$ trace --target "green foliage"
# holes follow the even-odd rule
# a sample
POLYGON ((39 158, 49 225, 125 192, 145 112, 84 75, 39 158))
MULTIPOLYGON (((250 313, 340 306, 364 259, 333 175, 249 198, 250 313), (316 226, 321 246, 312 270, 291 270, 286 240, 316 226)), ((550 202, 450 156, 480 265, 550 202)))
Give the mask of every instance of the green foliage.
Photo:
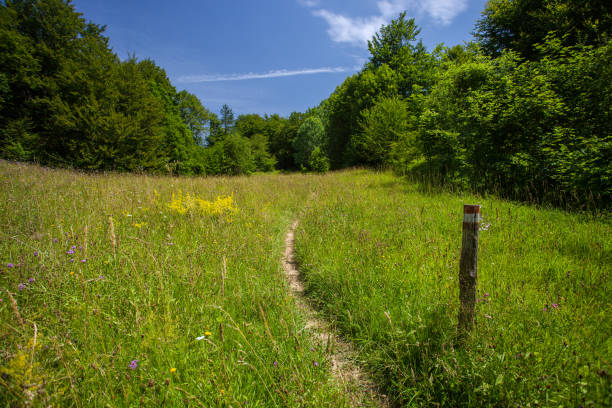
POLYGON ((335 169, 353 165, 390 166, 399 174, 434 174, 438 178, 466 188, 499 192, 507 196, 581 206, 606 206, 612 202, 611 130, 611 14, 606 2, 502 0, 490 0, 476 28, 479 43, 427 51, 418 37, 420 30, 404 13, 381 28, 368 44, 370 60, 359 73, 349 77, 318 107, 282 118, 277 115, 241 115, 235 120, 230 106, 223 105, 220 117, 204 108, 198 98, 186 91, 177 92, 162 69, 152 61, 130 58, 121 62, 110 48, 103 27, 86 21, 67 0, 11 0, 0 4, 0 155, 5 158, 90 169, 189 174, 238 174, 274 170, 325 169, 327 161, 335 169))
POLYGON ((293 142, 295 164, 301 167, 307 167, 310 161, 311 155, 315 148, 323 146, 325 131, 322 122, 318 117, 313 116, 304 120, 299 129, 297 137, 293 142))
POLYGON ((399 17, 393 20, 387 25, 382 26, 379 30, 368 43, 368 49, 371 55, 369 64, 374 68, 380 68, 384 63, 396 71, 402 63, 405 55, 414 53, 415 49, 410 43, 415 41, 420 31, 414 22, 414 18, 406 20, 406 11, 400 13, 399 17))
POLYGON ((399 97, 395 96, 388 98, 383 98, 370 108, 361 112, 362 118, 360 122, 361 132, 354 135, 351 140, 352 149, 355 153, 356 158, 362 163, 372 166, 384 166, 390 164, 394 145, 399 143, 411 145, 415 143, 410 143, 408 139, 412 139, 410 132, 411 125, 408 104, 399 97))
POLYGON ((513 50, 517 52, 524 58, 531 60, 538 59, 540 55, 536 45, 544 43, 546 36, 552 33, 559 38, 563 38, 563 45, 568 46, 577 44, 594 45, 600 45, 610 40, 610 35, 612 28, 612 10, 607 0, 591 0, 587 1, 575 0, 489 0, 482 14, 482 18, 476 24, 476 37, 489 55, 499 56, 503 50, 513 50))
POLYGON ((612 64, 612 40, 600 47, 583 46, 563 47, 558 39, 551 38, 539 49, 544 56, 536 66, 562 101, 564 106, 563 114, 555 125, 554 131, 546 137, 543 148, 547 166, 551 169, 551 179, 567 195, 578 197, 577 201, 583 204, 588 200, 595 200, 603 204, 612 204, 612 118, 612 64))
POLYGON ((428 93, 434 82, 437 61, 434 55, 428 53, 420 41, 413 46, 419 31, 412 19, 406 21, 404 12, 398 18, 382 28, 369 43, 371 55, 370 61, 360 73, 348 78, 329 98, 323 105, 328 117, 327 133, 328 137, 328 149, 332 166, 336 168, 357 164, 377 165, 389 160, 380 156, 390 156, 391 152, 380 153, 381 148, 390 147, 390 143, 384 143, 380 146, 367 147, 367 136, 363 136, 363 116, 380 100, 388 98, 399 98, 405 102, 407 113, 404 117, 408 123, 399 126, 403 128, 414 127, 421 110, 424 96, 428 93), (368 149, 378 150, 376 157, 368 157, 368 149))
MULTIPOLYGON (((234 173, 250 172, 254 167, 246 157, 250 155, 248 145, 234 137, 226 145, 205 154, 197 145, 212 145, 228 136, 233 127, 233 114, 227 104, 221 119, 203 107, 197 97, 185 91, 177 92, 168 79, 166 73, 151 60, 138 61, 133 57, 121 62, 108 46, 108 39, 103 36, 103 28, 83 19, 68 0, 15 0, 3 2, 0 6, 0 59, 4 62, 0 68, 0 146, 2 157, 18 160, 35 160, 46 164, 105 170, 140 171, 185 174, 203 173, 207 168, 216 173, 227 171, 234 173), (212 159, 210 165, 201 160, 212 159)), ((265 150, 265 140, 256 143, 259 168, 270 169, 275 163, 265 150)))
POLYGON ((327 157, 321 148, 318 146, 313 149, 308 164, 308 169, 314 172, 320 173, 324 173, 328 171, 330 167, 329 161, 327 157))
POLYGON ((268 133, 268 121, 257 114, 246 114, 244 115, 239 115, 235 122, 235 129, 243 136, 249 138, 256 134, 265 135, 268 133))
POLYGON ((347 78, 326 101, 329 119, 327 132, 328 136, 328 150, 332 168, 338 168, 358 163, 350 144, 351 138, 360 131, 359 121, 363 110, 372 106, 378 98, 389 97, 399 94, 397 74, 385 64, 376 69, 365 70, 360 73, 347 78))
POLYGON ((207 128, 212 117, 212 113, 202 105, 201 101, 194 95, 184 90, 175 95, 183 122, 188 126, 193 136, 195 142, 199 145, 204 145, 207 133, 210 134, 210 127, 207 128))
POLYGON ((429 54, 421 43, 413 44, 419 31, 412 20, 406 20, 404 13, 380 30, 369 44, 371 59, 361 72, 346 79, 320 107, 326 118, 327 149, 333 168, 358 164, 372 166, 391 165, 398 174, 419 174, 478 191, 494 191, 509 197, 573 206, 606 206, 612 202, 610 105, 611 59, 609 10, 602 3, 505 1, 490 1, 478 26, 480 43, 450 48, 439 46, 429 54), (572 33, 562 37, 558 27, 564 27, 572 33))
POLYGON ((245 138, 236 133, 232 133, 224 138, 224 139, 220 144, 220 151, 222 152, 221 169, 220 173, 233 175, 244 174, 249 174, 256 170, 251 150, 251 145, 248 139, 245 138))
POLYGON ((270 153, 278 160, 278 168, 285 170, 295 170, 299 168, 294 161, 294 151, 293 144, 297 136, 301 125, 305 119, 306 114, 298 112, 292 112, 287 119, 282 118, 277 115, 272 115, 267 118, 269 143, 270 153))
POLYGON ((234 125, 234 114, 232 109, 226 103, 221 107, 220 114, 220 119, 224 134, 227 135, 230 133, 234 125))
POLYGON ((503 186, 526 187, 520 183, 535 180, 526 176, 536 171, 540 163, 541 142, 537 139, 539 135, 552 130, 554 117, 559 113, 560 102, 542 77, 529 71, 524 66, 520 70, 516 58, 510 53, 496 60, 480 57, 471 62, 452 66, 443 73, 426 102, 426 111, 423 115, 419 142, 424 154, 430 161, 439 160, 435 167, 454 177, 467 180, 474 187, 491 187, 496 183, 503 186))
POLYGON ((552 37, 539 49, 543 57, 538 61, 522 62, 515 53, 505 53, 495 59, 477 55, 460 63, 450 62, 445 66, 425 103, 425 110, 420 118, 418 145, 428 164, 424 169, 443 175, 446 180, 478 190, 493 190, 512 197, 570 204, 603 206, 610 202, 610 168, 609 164, 610 151, 610 85, 612 77, 609 67, 610 46, 596 48, 579 46, 568 48, 552 37))
POLYGON ((268 144, 268 138, 264 134, 258 133, 257 134, 253 134, 250 138, 251 151, 252 153, 255 170, 265 172, 274 170, 277 160, 269 153, 268 144))
POLYGON ((177 94, 163 70, 148 60, 138 62, 133 57, 121 63, 110 49, 102 27, 85 21, 69 2, 56 0, 24 1, 6 1, 0 8, 2 15, 0 56, 5 63, 0 70, 0 90, 3 102, 0 106, 0 144, 4 157, 40 161, 47 164, 66 165, 89 169, 141 170, 161 172, 192 173, 194 140, 186 124, 195 125, 182 118, 177 105, 177 94))
POLYGON ((195 143, 192 133, 187 125, 183 120, 176 98, 177 94, 175 89, 168 80, 164 70, 156 66, 152 61, 144 60, 139 63, 140 68, 145 74, 145 79, 149 82, 152 94, 162 103, 163 109, 162 135, 163 139, 164 156, 168 162, 167 166, 170 171, 181 174, 188 174, 191 172, 189 168, 186 164, 190 157, 195 143))
POLYGON ((214 145, 216 141, 219 141, 223 139, 224 133, 221 127, 221 122, 218 117, 215 113, 211 113, 209 120, 209 132, 206 138, 206 146, 210 146, 214 145))

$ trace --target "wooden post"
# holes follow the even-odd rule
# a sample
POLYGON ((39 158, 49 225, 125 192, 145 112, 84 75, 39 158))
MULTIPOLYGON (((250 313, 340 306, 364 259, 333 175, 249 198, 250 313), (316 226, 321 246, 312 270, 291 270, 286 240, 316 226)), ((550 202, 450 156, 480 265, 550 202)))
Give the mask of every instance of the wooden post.
POLYGON ((476 294, 477 273, 478 251, 478 238, 480 218, 480 205, 464 205, 463 232, 459 277, 460 297, 460 306, 458 320, 459 335, 461 340, 472 329, 473 325, 476 294))

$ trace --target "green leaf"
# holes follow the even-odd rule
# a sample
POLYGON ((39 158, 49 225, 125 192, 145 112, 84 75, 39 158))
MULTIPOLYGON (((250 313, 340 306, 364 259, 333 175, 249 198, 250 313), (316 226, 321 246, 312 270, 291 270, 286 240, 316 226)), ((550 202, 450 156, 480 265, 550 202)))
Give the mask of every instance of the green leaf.
POLYGON ((503 380, 504 376, 503 374, 499 374, 496 379, 495 384, 495 386, 498 386, 503 384, 503 380))

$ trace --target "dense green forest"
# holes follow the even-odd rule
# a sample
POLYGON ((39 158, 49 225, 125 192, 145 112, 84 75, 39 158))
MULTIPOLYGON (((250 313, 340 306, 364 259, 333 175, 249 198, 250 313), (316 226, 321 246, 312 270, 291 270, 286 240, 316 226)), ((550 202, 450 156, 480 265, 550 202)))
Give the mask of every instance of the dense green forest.
POLYGON ((420 30, 405 13, 381 28, 368 44, 370 58, 361 71, 347 78, 325 101, 304 113, 295 112, 288 116, 251 114, 235 116, 226 104, 218 115, 206 108, 195 95, 175 89, 164 70, 151 60, 132 57, 122 62, 110 47, 103 27, 86 20, 68 0, 3 0, 0 6, 0 153, 6 159, 95 170, 143 171, 177 174, 247 174, 257 171, 288 170, 324 171, 352 166, 391 167, 397 174, 430 179, 478 191, 493 191, 508 197, 573 206, 608 206, 612 201, 612 10, 608 1, 490 0, 476 25, 473 42, 448 48, 442 45, 428 51, 419 38, 420 30))

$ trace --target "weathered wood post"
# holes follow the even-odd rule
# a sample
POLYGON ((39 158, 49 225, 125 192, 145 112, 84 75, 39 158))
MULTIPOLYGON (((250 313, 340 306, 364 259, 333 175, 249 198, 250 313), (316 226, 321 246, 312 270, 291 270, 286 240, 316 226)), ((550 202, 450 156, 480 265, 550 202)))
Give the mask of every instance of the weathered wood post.
POLYGON ((462 246, 460 261, 459 282, 460 292, 460 306, 458 320, 459 338, 463 339, 468 332, 472 329, 473 325, 476 294, 478 251, 478 240, 480 217, 480 205, 464 205, 463 231, 462 246))

